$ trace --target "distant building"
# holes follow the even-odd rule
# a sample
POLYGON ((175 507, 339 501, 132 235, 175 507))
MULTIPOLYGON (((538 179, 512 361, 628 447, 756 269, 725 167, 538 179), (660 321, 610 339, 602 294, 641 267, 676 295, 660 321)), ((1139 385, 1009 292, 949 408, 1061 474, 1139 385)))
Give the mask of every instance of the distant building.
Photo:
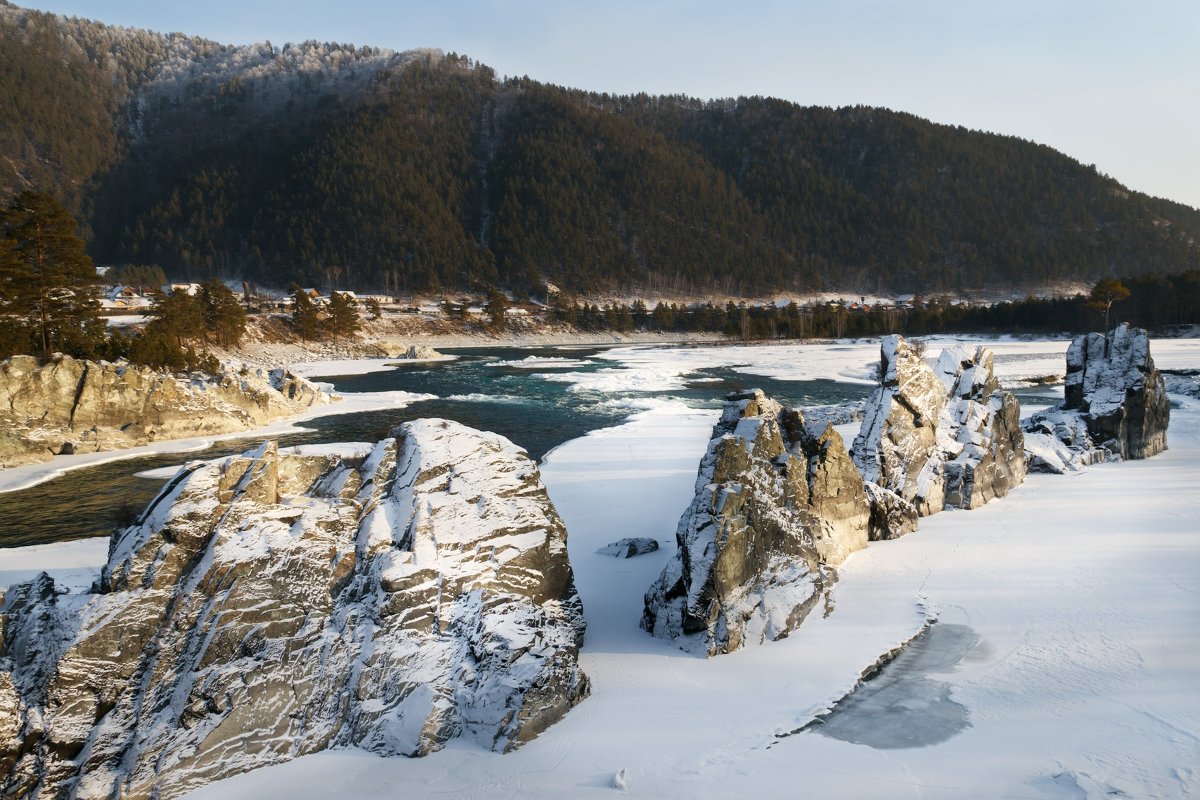
POLYGON ((109 287, 105 294, 106 298, 113 301, 120 299, 128 299, 140 296, 134 287, 126 285, 117 285, 109 287))
POLYGON ((170 283, 165 288, 166 292, 170 294, 184 294, 190 296, 195 296, 200 292, 201 286, 199 283, 170 283))

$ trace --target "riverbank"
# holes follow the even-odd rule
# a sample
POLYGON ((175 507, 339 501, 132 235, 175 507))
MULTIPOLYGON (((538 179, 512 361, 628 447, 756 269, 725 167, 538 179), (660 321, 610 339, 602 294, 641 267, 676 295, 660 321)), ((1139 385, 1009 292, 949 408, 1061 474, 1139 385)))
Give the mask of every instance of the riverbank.
POLYGON ((698 344, 730 341, 721 333, 636 331, 619 333, 580 331, 568 325, 534 319, 514 319, 504 331, 493 331, 476 322, 408 314, 389 314, 377 320, 363 319, 358 335, 341 339, 302 341, 297 339, 281 318, 252 318, 239 348, 212 351, 220 360, 266 367, 295 367, 316 362, 387 358, 400 361, 409 347, 440 349, 467 348, 513 348, 618 346, 636 344, 698 344))

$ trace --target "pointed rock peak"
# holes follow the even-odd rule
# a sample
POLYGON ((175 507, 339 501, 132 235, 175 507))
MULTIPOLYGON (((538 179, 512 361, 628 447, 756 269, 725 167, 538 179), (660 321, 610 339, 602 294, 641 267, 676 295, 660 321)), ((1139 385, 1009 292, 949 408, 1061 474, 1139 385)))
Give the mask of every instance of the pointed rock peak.
POLYGON ((678 549, 646 596, 642 626, 656 636, 673 640, 686 650, 712 656, 782 637, 799 625, 836 577, 831 567, 865 544, 869 513, 861 480, 837 434, 829 428, 820 438, 807 432, 802 415, 753 390, 730 395, 699 468, 694 499, 680 520, 676 536, 678 549))

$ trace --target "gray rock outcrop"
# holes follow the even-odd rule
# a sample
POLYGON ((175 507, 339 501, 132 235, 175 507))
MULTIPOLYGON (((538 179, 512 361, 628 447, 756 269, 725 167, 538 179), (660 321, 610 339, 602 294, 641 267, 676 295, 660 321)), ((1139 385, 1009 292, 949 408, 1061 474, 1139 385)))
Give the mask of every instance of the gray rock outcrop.
POLYGON ((711 656, 732 651, 746 644, 782 638, 799 625, 837 576, 832 568, 867 543, 870 512, 863 483, 837 432, 830 425, 818 436, 808 430, 799 411, 785 409, 758 390, 731 395, 700 465, 694 499, 678 524, 677 551, 646 594, 642 627, 656 636, 673 640, 686 650, 711 656))
MULTIPOLYGON (((1017 399, 1001 389, 994 375, 992 355, 986 348, 953 347, 943 352, 935 369, 928 366, 917 349, 898 336, 887 336, 881 343, 880 385, 867 402, 863 423, 850 451, 865 480, 893 494, 924 516, 950 508, 973 508, 1005 494, 1025 479, 1024 443, 1017 399)), ((872 492, 873 500, 887 504, 876 509, 878 538, 890 538, 907 530, 909 510, 882 492, 872 492), (882 529, 885 520, 897 520, 897 525, 882 529)))
POLYGON ((529 458, 506 439, 442 420, 421 420, 404 424, 366 454, 282 455, 272 443, 238 457, 186 465, 132 526, 114 535, 107 564, 90 593, 64 595, 45 574, 0 595, 0 797, 172 798, 216 779, 334 746, 357 746, 380 754, 424 755, 460 735, 502 752, 532 739, 587 695, 589 683, 576 661, 585 626, 566 551, 566 532, 529 458))
POLYGON ((1104 334, 1092 333, 1077 337, 1068 348, 1063 409, 1078 411, 1094 443, 1125 459, 1147 458, 1165 450, 1170 407, 1164 382, 1154 365, 1146 331, 1123 323, 1110 333, 1107 343, 1104 334))
POLYGON ((432 347, 426 345, 388 340, 379 340, 361 345, 363 353, 370 356, 400 359, 419 360, 444 359, 445 355, 432 347))
POLYGON ((272 420, 300 413, 311 407, 335 400, 308 381, 283 370, 246 370, 205 377, 181 377, 123 363, 92 362, 59 355, 42 365, 30 356, 14 356, 0 364, 0 468, 49 460, 53 455, 122 449, 160 440, 228 433, 258 427, 272 420))

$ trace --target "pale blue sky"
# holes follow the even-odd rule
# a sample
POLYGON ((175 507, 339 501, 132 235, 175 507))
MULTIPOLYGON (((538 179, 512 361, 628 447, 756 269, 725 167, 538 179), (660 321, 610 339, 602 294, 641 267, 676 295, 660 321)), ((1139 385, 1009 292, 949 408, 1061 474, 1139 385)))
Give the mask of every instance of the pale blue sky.
POLYGON ((526 75, 546 82, 607 92, 683 93, 703 98, 758 94, 821 105, 881 105, 943 122, 1018 136, 1051 145, 1139 190, 1200 206, 1200 0, 1037 0, 794 0, 699 1, 667 0, 495 0, 447 1, 313 0, 26 0, 32 7, 161 31, 181 31, 229 43, 325 40, 403 49, 431 46, 466 54, 495 68, 499 75, 526 75))

